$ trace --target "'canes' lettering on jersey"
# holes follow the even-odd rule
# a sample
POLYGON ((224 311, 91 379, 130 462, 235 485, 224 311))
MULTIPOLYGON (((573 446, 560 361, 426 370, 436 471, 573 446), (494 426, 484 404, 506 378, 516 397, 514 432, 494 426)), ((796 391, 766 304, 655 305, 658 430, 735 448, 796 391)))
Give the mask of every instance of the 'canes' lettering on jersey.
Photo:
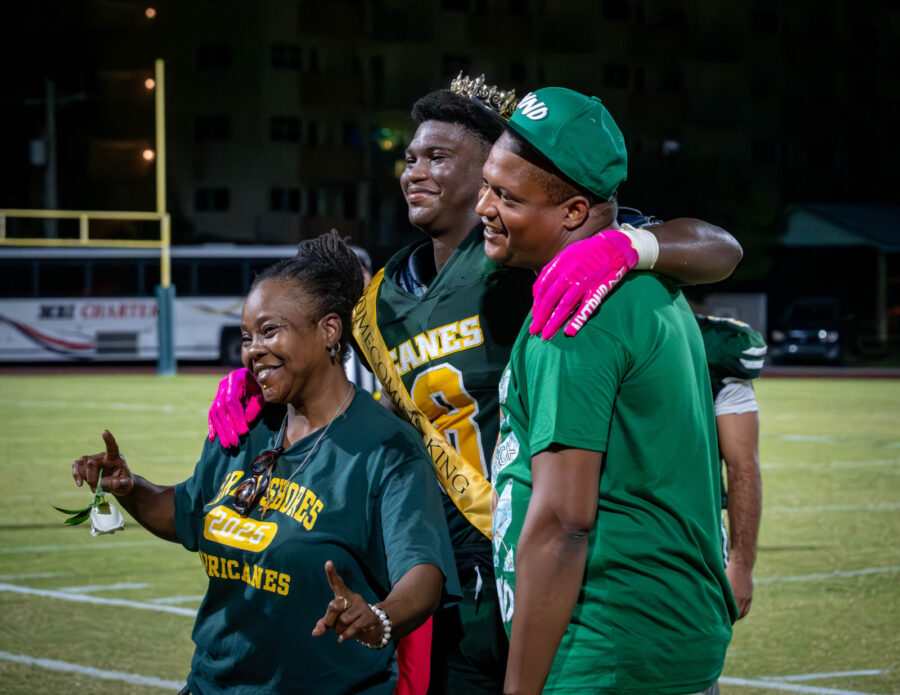
POLYGON ((389 350, 390 357, 398 367, 399 374, 403 375, 412 368, 453 353, 479 346, 484 340, 478 315, 455 322, 421 333, 413 338, 402 343, 396 348, 389 350))
MULTIPOLYGON (((482 231, 479 225, 461 244, 419 297, 403 289, 397 279, 417 245, 406 248, 389 260, 377 296, 377 324, 402 380, 415 404, 468 463, 488 478, 490 474, 488 457, 496 441, 499 425, 497 386, 519 328, 530 307, 533 272, 503 267, 484 256, 482 231)), ((445 497, 445 507, 454 547, 475 543, 481 544, 485 539, 454 506, 449 497, 445 497)))

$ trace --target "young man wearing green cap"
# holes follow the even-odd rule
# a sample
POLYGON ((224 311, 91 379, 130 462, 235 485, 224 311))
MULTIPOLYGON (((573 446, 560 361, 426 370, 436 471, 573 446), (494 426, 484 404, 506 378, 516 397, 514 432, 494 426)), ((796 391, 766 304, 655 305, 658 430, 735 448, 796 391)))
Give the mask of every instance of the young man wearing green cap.
MULTIPOLYGON (((737 612, 723 564, 715 428, 709 379, 700 332, 685 299, 671 280, 647 271, 626 276, 574 338, 559 334, 546 342, 529 334, 527 318, 515 344, 500 385, 501 437, 491 465, 496 507, 493 522, 494 563, 504 622, 511 637, 505 693, 695 693, 715 689, 737 612)), ((484 223, 485 253, 494 260, 540 272, 567 246, 616 225, 615 193, 627 174, 623 135, 599 100, 562 88, 546 88, 524 97, 486 160, 478 211, 484 223)))

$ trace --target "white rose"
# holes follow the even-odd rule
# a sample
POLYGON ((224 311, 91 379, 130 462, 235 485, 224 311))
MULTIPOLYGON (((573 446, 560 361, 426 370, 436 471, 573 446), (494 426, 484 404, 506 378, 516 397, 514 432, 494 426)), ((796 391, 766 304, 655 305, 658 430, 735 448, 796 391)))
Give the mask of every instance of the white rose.
POLYGON ((90 517, 92 526, 91 535, 94 536, 113 533, 124 528, 124 521, 120 512, 117 507, 111 504, 105 504, 101 506, 108 507, 108 512, 104 513, 97 506, 91 510, 90 517))

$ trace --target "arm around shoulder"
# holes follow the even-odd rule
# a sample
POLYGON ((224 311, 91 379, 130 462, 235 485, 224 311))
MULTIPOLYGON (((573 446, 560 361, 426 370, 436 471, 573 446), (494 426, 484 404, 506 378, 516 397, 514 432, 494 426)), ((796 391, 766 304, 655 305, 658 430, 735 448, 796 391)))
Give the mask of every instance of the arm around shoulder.
POLYGON ((685 284, 708 284, 723 280, 730 276, 741 259, 743 251, 736 239, 724 229, 698 219, 688 218, 676 218, 660 224, 644 227, 656 237, 659 244, 659 255, 653 269, 658 272, 667 275, 685 284))

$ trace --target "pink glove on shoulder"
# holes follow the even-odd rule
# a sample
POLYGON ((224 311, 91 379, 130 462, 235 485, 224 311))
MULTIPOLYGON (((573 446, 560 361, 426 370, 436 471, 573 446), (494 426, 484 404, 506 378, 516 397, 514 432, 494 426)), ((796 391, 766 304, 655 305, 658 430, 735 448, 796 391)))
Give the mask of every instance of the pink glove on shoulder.
POLYGON ((231 372, 220 381, 216 395, 208 413, 209 439, 211 443, 218 435, 221 446, 227 448, 239 445, 240 435, 249 432, 249 424, 253 422, 260 413, 265 402, 261 388, 252 373, 246 367, 231 372))
POLYGON ((533 320, 529 330, 532 335, 540 334, 543 339, 550 339, 568 321, 564 333, 568 336, 574 336, 598 307, 603 299, 626 273, 637 264, 639 257, 629 236, 618 230, 610 229, 589 238, 572 244, 564 249, 544 268, 533 286, 533 320))

